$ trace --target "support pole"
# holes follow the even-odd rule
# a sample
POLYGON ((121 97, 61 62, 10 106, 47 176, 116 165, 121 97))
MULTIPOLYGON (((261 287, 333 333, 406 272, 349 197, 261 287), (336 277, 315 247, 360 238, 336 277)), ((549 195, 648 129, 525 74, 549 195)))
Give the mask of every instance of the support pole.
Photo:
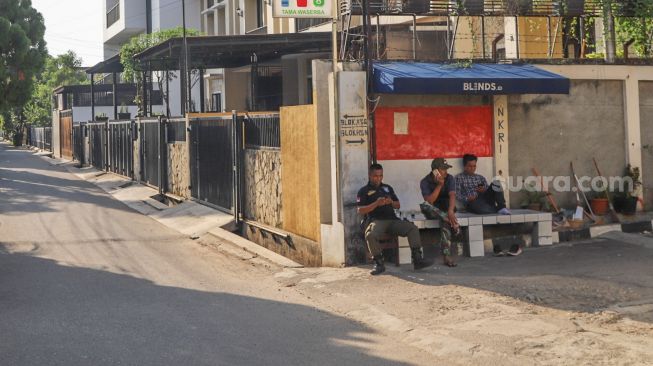
POLYGON ((113 109, 114 115, 113 119, 115 120, 119 119, 117 117, 118 108, 117 110, 117 75, 114 71, 112 74, 112 88, 113 96, 112 94, 113 109))
POLYGON ((90 75, 90 83, 91 103, 91 121, 95 121, 95 102, 94 83, 94 75, 92 72, 90 75))

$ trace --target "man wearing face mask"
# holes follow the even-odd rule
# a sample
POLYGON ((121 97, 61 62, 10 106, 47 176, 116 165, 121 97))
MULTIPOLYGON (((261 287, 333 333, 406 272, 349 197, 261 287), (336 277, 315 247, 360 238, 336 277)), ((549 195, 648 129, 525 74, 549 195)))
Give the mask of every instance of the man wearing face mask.
POLYGON ((407 237, 411 251, 412 262, 416 271, 432 264, 423 259, 421 241, 418 228, 411 222, 400 220, 393 211, 400 208, 400 203, 392 187, 383 183, 383 167, 379 164, 372 164, 369 169, 369 183, 360 189, 357 195, 357 212, 364 216, 363 227, 367 244, 375 264, 370 274, 377 275, 385 271, 382 251, 379 245, 379 238, 384 234, 389 234, 407 237))
POLYGON ((431 172, 420 181, 420 188, 425 202, 420 205, 420 209, 427 219, 436 220, 440 220, 441 240, 440 238, 441 251, 443 256, 444 264, 450 267, 457 266, 451 258, 451 246, 452 234, 460 234, 460 228, 455 215, 456 189, 455 178, 446 171, 451 167, 444 158, 435 158, 431 164, 431 172))

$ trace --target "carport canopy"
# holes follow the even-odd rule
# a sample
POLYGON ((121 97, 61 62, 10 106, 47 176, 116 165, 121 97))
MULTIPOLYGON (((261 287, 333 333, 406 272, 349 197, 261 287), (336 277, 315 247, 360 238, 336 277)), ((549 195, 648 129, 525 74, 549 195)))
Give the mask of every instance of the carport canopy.
POLYGON ((529 64, 484 64, 480 63, 462 64, 454 64, 415 62, 388 62, 373 64, 373 83, 375 92, 385 94, 465 94, 488 95, 523 94, 568 94, 570 84, 569 79, 529 64))

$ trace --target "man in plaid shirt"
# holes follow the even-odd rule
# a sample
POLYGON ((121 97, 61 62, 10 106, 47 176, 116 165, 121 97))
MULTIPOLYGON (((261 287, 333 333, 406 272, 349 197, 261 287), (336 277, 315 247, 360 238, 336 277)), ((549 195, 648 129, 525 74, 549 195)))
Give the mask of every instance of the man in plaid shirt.
POLYGON ((467 211, 478 214, 493 214, 498 212, 500 214, 510 214, 510 212, 506 207, 505 197, 500 185, 493 183, 489 185, 483 176, 475 173, 478 159, 475 155, 469 154, 464 154, 463 159, 464 171, 456 176, 456 198, 465 204, 467 211))

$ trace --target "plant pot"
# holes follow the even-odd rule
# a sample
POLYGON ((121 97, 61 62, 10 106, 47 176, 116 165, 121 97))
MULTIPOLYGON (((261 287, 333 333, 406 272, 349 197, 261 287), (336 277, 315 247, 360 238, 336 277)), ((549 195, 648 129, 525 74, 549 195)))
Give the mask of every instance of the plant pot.
POLYGON ((541 203, 532 203, 525 207, 529 210, 537 211, 541 211, 542 206, 541 203))
POLYGON ((622 209, 622 213, 626 215, 634 215, 636 212, 637 207, 638 199, 637 197, 626 197, 624 203, 624 205, 622 209))
POLYGON ((100 122, 105 122, 109 120, 109 117, 102 117, 96 116, 95 119, 95 121, 100 122))
POLYGON ((131 118, 131 113, 125 113, 119 112, 118 115, 118 119, 121 120, 130 120, 131 118))
POLYGON ((609 203, 608 199, 604 198, 594 198, 590 200, 590 205, 592 210, 594 214, 599 215, 605 215, 608 211, 609 207, 609 203))

